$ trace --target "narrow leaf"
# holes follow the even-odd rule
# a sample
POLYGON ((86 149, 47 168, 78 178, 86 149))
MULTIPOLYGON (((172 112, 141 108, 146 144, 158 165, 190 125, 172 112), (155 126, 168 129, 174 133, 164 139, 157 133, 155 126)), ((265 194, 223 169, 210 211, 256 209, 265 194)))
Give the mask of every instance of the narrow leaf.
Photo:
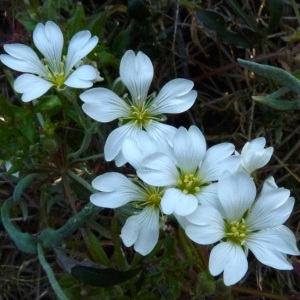
POLYGON ((125 271, 119 271, 111 268, 103 269, 78 265, 71 269, 71 272, 74 277, 81 282, 89 285, 103 287, 113 286, 114 285, 119 284, 128 280, 135 276, 142 270, 138 268, 125 271))
POLYGON ((18 230, 12 223, 10 219, 10 215, 9 213, 13 202, 11 198, 10 198, 6 200, 2 206, 1 213, 1 217, 2 223, 6 231, 15 244, 19 250, 25 253, 36 253, 37 251, 37 241, 33 236, 28 233, 24 233, 18 230))
POLYGON ((258 75, 272 80, 279 84, 288 88, 292 91, 293 91, 299 94, 300 92, 300 80, 299 80, 294 76, 287 72, 282 69, 275 67, 267 65, 255 63, 255 62, 238 59, 239 64, 244 67, 248 69, 258 75))
POLYGON ((22 194, 27 187, 31 184, 34 179, 34 178, 38 176, 37 174, 30 174, 20 180, 14 189, 13 194, 13 200, 16 202, 20 202, 22 194))
POLYGON ((289 111, 297 109, 300 109, 300 100, 281 100, 267 97, 261 96, 252 96, 252 99, 258 102, 266 105, 274 109, 284 111, 289 111))

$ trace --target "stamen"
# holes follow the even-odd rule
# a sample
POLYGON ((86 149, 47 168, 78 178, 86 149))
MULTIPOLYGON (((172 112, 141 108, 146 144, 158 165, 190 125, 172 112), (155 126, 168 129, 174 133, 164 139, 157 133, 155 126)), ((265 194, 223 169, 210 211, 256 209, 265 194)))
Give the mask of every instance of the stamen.
POLYGON ((196 174, 197 170, 196 169, 195 173, 191 172, 183 173, 183 175, 179 169, 179 173, 181 173, 180 177, 177 180, 177 188, 181 190, 184 194, 195 194, 199 192, 202 186, 205 186, 206 184, 202 182, 202 178, 197 175, 196 174))
POLYGON ((246 242, 245 241, 247 234, 247 228, 245 224, 245 220, 243 219, 239 220, 241 221, 233 221, 227 224, 225 228, 226 235, 227 239, 228 240, 236 244, 242 245, 246 242))

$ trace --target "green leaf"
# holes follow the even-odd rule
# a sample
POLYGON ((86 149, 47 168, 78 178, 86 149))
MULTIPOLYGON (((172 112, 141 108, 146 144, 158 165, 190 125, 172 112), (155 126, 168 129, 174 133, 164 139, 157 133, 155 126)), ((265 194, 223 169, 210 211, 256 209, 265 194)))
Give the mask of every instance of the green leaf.
POLYGON ((122 55, 128 44, 131 36, 131 28, 128 26, 127 28, 119 33, 114 40, 112 46, 112 51, 117 55, 122 55))
POLYGON ((227 0, 227 2, 232 8, 235 12, 238 17, 244 20, 244 21, 252 30, 257 31, 257 27, 256 23, 254 19, 249 17, 244 11, 242 7, 239 6, 239 1, 233 0, 227 0))
POLYGON ((95 262, 103 265, 107 265, 109 264, 109 260, 104 250, 103 249, 101 244, 98 238, 90 231, 88 231, 86 235, 87 239, 89 242, 89 250, 92 257, 95 262))
POLYGON ((104 51, 99 52, 95 53, 95 61, 99 62, 99 66, 102 67, 111 66, 115 68, 116 69, 118 69, 119 65, 119 60, 112 54, 104 50, 104 51))
POLYGON ((51 20, 55 22, 58 14, 57 8, 55 4, 56 1, 50 0, 45 0, 41 8, 42 14, 45 20, 51 20))
POLYGON ((239 64, 244 67, 248 69, 258 75, 272 80, 281 85, 288 88, 292 91, 297 92, 295 93, 300 94, 300 80, 299 80, 294 76, 287 72, 282 69, 275 67, 267 65, 259 64, 251 61, 241 60, 243 59, 238 59, 239 64))
POLYGON ((269 97, 270 96, 264 97, 266 96, 252 96, 252 99, 267 106, 277 110, 285 111, 289 111, 297 109, 300 109, 300 100, 281 100, 269 97))
POLYGON ((7 233, 13 241, 19 250, 26 253, 36 253, 37 251, 37 241, 33 236, 28 233, 24 233, 18 230, 12 223, 10 219, 10 209, 13 203, 12 199, 11 198, 6 200, 2 206, 1 211, 1 217, 2 223, 7 233))
POLYGON ((196 14, 197 17, 203 25, 205 27, 209 29, 217 31, 219 33, 224 33, 222 32, 226 31, 226 23, 223 16, 215 11, 211 10, 202 9, 197 11, 196 14))
POLYGON ((61 110, 62 106, 62 103, 59 97, 55 95, 46 95, 48 96, 43 96, 39 101, 35 103, 34 108, 35 112, 49 112, 56 113, 61 110))
POLYGON ((71 18, 69 19, 67 23, 68 27, 67 38, 70 39, 71 39, 73 35, 77 33, 79 31, 85 28, 85 25, 86 19, 83 6, 78 2, 80 4, 77 4, 71 18))
POLYGON ((25 17, 23 14, 19 14, 17 15, 17 19, 24 27, 24 28, 30 32, 33 32, 37 24, 37 21, 32 20, 28 20, 27 14, 25 17))
POLYGON ((24 191, 32 182, 38 175, 39 174, 30 174, 20 180, 14 189, 13 194, 13 200, 16 202, 20 202, 22 198, 21 199, 22 194, 24 191))
POLYGON ((127 11, 130 17, 136 20, 141 23, 144 23, 149 16, 151 15, 150 12, 143 2, 144 1, 138 0, 128 0, 127 3, 127 11))
POLYGON ((283 1, 281 0, 269 0, 268 3, 270 11, 270 18, 268 26, 268 33, 272 33, 274 29, 278 26, 282 15, 283 9, 283 1))
POLYGON ((96 35, 100 38, 104 33, 104 27, 106 23, 107 19, 110 15, 111 13, 110 11, 106 11, 106 12, 95 14, 88 18, 87 28, 91 33, 92 35, 96 35))
POLYGON ((198 18, 203 25, 205 27, 211 30, 214 30, 220 39, 225 43, 229 45, 233 45, 237 47, 246 48, 250 48, 253 44, 258 42, 262 38, 261 34, 251 27, 246 26, 242 27, 236 32, 227 29, 227 24, 225 20, 224 16, 217 12, 211 10, 201 9, 203 10, 198 10, 196 14, 198 18))
POLYGON ((116 285, 126 281, 137 275, 141 271, 142 270, 138 268, 125 271, 120 271, 110 268, 102 269, 78 265, 71 269, 71 273, 76 279, 83 283, 94 286, 105 287, 116 285))

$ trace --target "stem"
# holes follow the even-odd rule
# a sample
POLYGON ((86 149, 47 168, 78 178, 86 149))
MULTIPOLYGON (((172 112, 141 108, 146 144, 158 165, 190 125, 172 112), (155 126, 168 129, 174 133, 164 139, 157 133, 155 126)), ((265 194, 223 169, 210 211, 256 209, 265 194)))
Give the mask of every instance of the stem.
POLYGON ((37 249, 39 261, 43 268, 46 273, 50 283, 55 293, 60 300, 69 300, 66 296, 61 288, 58 283, 55 277, 50 265, 47 262, 44 255, 43 249, 41 243, 38 243, 37 245, 37 249))
POLYGON ((78 119, 80 123, 81 127, 85 129, 87 126, 87 124, 89 121, 88 117, 84 115, 84 114, 81 108, 78 104, 77 101, 77 97, 74 96, 70 90, 62 90, 61 93, 65 99, 69 100, 72 104, 75 109, 77 114, 78 114, 78 119))
POLYGON ((51 246, 56 246, 61 243, 63 239, 67 238, 72 235, 74 231, 78 230, 84 223, 98 213, 103 208, 98 207, 91 203, 87 203, 79 213, 75 215, 68 219, 65 225, 60 228, 56 230, 49 228, 44 229, 40 234, 38 238, 43 243, 44 247, 51 246))
POLYGON ((104 154, 102 153, 100 154, 98 154, 90 156, 83 158, 78 159, 75 161, 79 161, 94 160, 99 158, 103 158, 104 156, 104 154))
POLYGON ((73 159, 79 157, 89 146, 91 141, 92 133, 93 135, 95 128, 99 125, 96 123, 94 123, 91 127, 85 130, 84 138, 83 139, 80 147, 76 152, 68 154, 68 159, 73 159))
MULTIPOLYGON (((37 111, 36 116, 42 128, 46 127, 45 126, 45 121, 42 114, 39 112, 38 113, 37 111)), ((35 98, 32 102, 34 106, 35 105, 37 104, 37 100, 35 98)))
POLYGON ((116 217, 113 217, 112 222, 111 229, 112 236, 112 240, 114 247, 114 254, 113 254, 117 262, 118 266, 121 270, 125 270, 126 269, 128 265, 126 260, 122 251, 121 241, 120 240, 119 223, 116 217))
POLYGON ((180 245, 183 252, 186 257, 186 259, 197 258, 199 259, 199 263, 197 267, 198 267, 199 271, 207 271, 207 261, 208 260, 204 259, 204 254, 202 253, 200 248, 199 251, 196 250, 193 243, 190 239, 187 238, 184 231, 180 228, 178 230, 178 242, 180 245))
POLYGON ((92 186, 81 177, 76 174, 70 170, 68 168, 67 173, 70 177, 76 181, 84 187, 89 191, 93 193, 97 192, 97 190, 92 187, 92 186))
MULTIPOLYGON (((67 174, 65 173, 62 174, 62 179, 65 195, 65 197, 67 201, 70 205, 72 209, 74 215, 77 215, 78 211, 76 207, 74 198, 72 196, 72 191, 69 184, 67 174)), ((85 230, 83 229, 85 228, 79 228, 79 229, 84 240, 87 246, 89 245, 88 239, 87 239, 85 230)))

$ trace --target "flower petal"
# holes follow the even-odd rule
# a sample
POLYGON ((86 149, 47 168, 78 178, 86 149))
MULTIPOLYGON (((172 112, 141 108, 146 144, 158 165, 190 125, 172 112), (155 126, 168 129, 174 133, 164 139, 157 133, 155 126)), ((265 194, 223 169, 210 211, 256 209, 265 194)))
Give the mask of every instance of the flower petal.
POLYGON ((217 183, 211 183, 211 184, 201 187, 199 192, 195 195, 197 197, 199 204, 203 205, 207 205, 212 206, 215 208, 222 214, 223 218, 226 218, 226 215, 220 201, 218 197, 217 188, 217 183))
POLYGON ((137 56, 132 50, 128 50, 123 56, 121 60, 120 67, 120 76, 123 82, 128 89, 131 95, 133 103, 135 106, 142 103, 146 100, 148 92, 153 76, 153 66, 151 60, 142 52, 138 52, 137 56))
POLYGON ((264 193, 270 190, 278 188, 277 184, 276 186, 275 180, 273 176, 271 176, 267 178, 264 182, 261 193, 264 193))
POLYGON ((176 132, 176 128, 172 126, 155 121, 153 121, 147 124, 145 129, 154 140, 155 138, 155 140, 163 145, 167 142, 171 142, 176 132))
POLYGON ((115 158, 115 163, 117 167, 120 167, 127 163, 127 161, 122 152, 123 151, 120 151, 115 158))
POLYGON ((116 157, 119 153, 121 151, 124 140, 129 137, 134 137, 136 133, 139 129, 134 126, 133 124, 129 123, 127 124, 122 126, 118 128, 117 128, 110 133, 106 141, 104 148, 105 160, 110 161, 116 158, 116 157))
POLYGON ((194 172, 199 166, 205 154, 206 150, 206 142, 204 137, 200 130, 195 126, 191 126, 188 131, 184 127, 180 127, 177 131, 174 137, 173 142, 174 155, 175 155, 178 165, 183 172, 187 172, 189 171, 194 172))
POLYGON ((131 247, 134 243, 134 250, 143 255, 146 255, 152 251, 156 244, 158 240, 159 236, 159 210, 148 207, 146 207, 142 212, 137 215, 129 217, 121 231, 121 237, 126 247, 131 247))
POLYGON ((0 55, 1 62, 10 68, 17 71, 22 72, 31 73, 42 76, 46 78, 47 74, 46 70, 44 66, 41 62, 36 53, 28 46, 20 44, 4 44, 4 50, 10 55, 4 54, 0 55))
POLYGON ((294 205, 295 201, 293 197, 289 197, 291 191, 281 188, 277 188, 279 189, 274 189, 260 195, 253 207, 251 213, 246 219, 246 225, 250 227, 252 230, 256 230, 270 227, 274 227, 278 226, 282 224, 287 220, 291 213, 294 205))
POLYGON ((270 250, 274 250, 288 254, 293 255, 300 255, 299 250, 297 249, 295 236, 291 230, 283 225, 258 231, 253 233, 248 236, 245 242, 245 246, 251 250, 252 243, 255 247, 258 243, 260 246, 270 250))
POLYGON ((47 63, 52 71, 56 71, 60 70, 60 66, 62 50, 64 41, 62 32, 58 26, 52 21, 48 21, 45 25, 38 23, 33 33, 33 39, 34 43, 38 49, 44 56, 47 60, 47 63))
POLYGON ((174 188, 170 188, 165 191, 165 192, 161 200, 161 204, 162 212, 166 214, 170 214, 174 213, 181 216, 185 216, 190 214, 194 212, 198 206, 198 202, 197 198, 193 195, 189 194, 184 194, 181 190, 174 188))
POLYGON ((234 284, 240 280, 246 273, 248 268, 248 264, 246 256, 244 252, 240 246, 227 242, 222 242, 213 248, 210 255, 209 262, 209 270, 212 275, 215 276, 219 274, 224 270, 223 276, 225 285, 229 286, 234 284))
POLYGON ((185 231, 186 231, 187 236, 195 242, 200 244, 207 245, 212 244, 216 242, 221 240, 225 235, 225 228, 223 219, 221 215, 215 207, 200 205, 194 212, 186 217, 188 221, 192 225, 187 226, 185 231))
POLYGON ((108 89, 104 88, 92 88, 80 94, 80 99, 85 102, 82 107, 83 111, 93 119, 100 122, 109 122, 115 119, 128 116, 129 115, 130 107, 126 104, 127 103, 115 94, 115 93, 108 89))
POLYGON ((286 255, 280 251, 277 250, 273 242, 278 242, 278 236, 276 239, 270 231, 264 231, 256 233, 247 238, 246 244, 260 262, 268 266, 281 270, 290 270, 294 267, 286 260, 286 255))
POLYGON ((207 150, 202 162, 201 167, 199 173, 202 178, 207 182, 219 180, 223 172, 228 170, 234 172, 238 168, 239 162, 239 158, 231 155, 234 151, 234 145, 230 143, 222 143, 213 146, 207 150))
POLYGON ((77 88, 88 88, 92 86, 93 84, 93 80, 94 80, 98 77, 97 71, 94 67, 87 65, 83 65, 78 68, 68 76, 67 80, 63 83, 66 85, 70 87, 77 88))
POLYGON ((245 144, 241 152, 241 161, 242 165, 246 171, 250 174, 257 169, 258 169, 266 165, 269 161, 273 153, 273 147, 269 147, 265 149, 264 148, 266 141, 264 137, 259 137, 245 144))
POLYGON ((239 170, 239 172, 221 179, 218 183, 217 189, 219 198, 226 214, 228 221, 233 221, 240 220, 245 212, 251 206, 254 201, 256 194, 256 188, 252 178, 245 172, 239 170))
POLYGON ((140 178, 147 183, 154 186, 166 186, 175 185, 178 177, 179 177, 178 171, 173 161, 166 154, 160 153, 155 153, 150 155, 143 159, 142 164, 146 169, 137 170, 137 173, 140 178))
POLYGON ((38 98, 48 91, 53 85, 52 83, 34 75, 30 74, 23 74, 17 78, 14 83, 14 89, 19 93, 23 93, 22 98, 21 96, 22 101, 27 102, 38 98))
POLYGON ((91 34, 88 30, 84 30, 75 34, 70 41, 69 47, 68 48, 66 64, 65 69, 65 73, 68 74, 73 67, 83 58, 89 53, 91 52, 93 48, 97 45, 98 41, 98 37, 96 36, 95 36, 91 38, 91 34))
POLYGON ((157 96, 151 104, 151 110, 153 114, 158 114, 170 113, 174 114, 183 112, 189 109, 193 105, 195 101, 197 96, 197 92, 195 90, 191 90, 194 85, 192 81, 185 79, 178 78, 170 81, 165 85, 163 87, 157 96))
POLYGON ((131 181, 130 179, 119 173, 114 172, 110 172, 99 176, 95 178, 92 182, 92 186, 101 192, 95 193, 90 196, 90 200, 94 205, 102 207, 110 208, 114 208, 122 206, 130 202, 142 200, 145 196, 145 192, 131 181))
POLYGON ((122 152, 127 161, 137 170, 142 168, 143 167, 142 162, 143 159, 147 156, 156 152, 159 152, 159 147, 155 140, 145 131, 140 130, 136 134, 135 138, 125 138, 127 139, 123 142, 122 151, 122 152))
POLYGON ((187 229, 185 228, 189 225, 193 225, 187 220, 186 216, 181 216, 173 213, 173 215, 176 219, 181 227, 184 229, 187 229))

